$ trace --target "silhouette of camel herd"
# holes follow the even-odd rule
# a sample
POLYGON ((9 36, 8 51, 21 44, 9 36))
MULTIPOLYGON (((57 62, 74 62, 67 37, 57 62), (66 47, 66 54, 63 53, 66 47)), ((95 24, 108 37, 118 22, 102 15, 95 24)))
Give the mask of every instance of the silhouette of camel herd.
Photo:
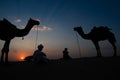
MULTIPOLYGON (((19 29, 14 25, 8 21, 8 20, 4 18, 4 19, 0 21, 0 39, 5 41, 4 45, 1 51, 1 62, 4 62, 4 58, 5 56, 5 61, 7 64, 8 60, 9 46, 12 39, 16 37, 22 37, 27 35, 30 31, 34 25, 38 25, 41 23, 38 21, 30 18, 25 28, 23 29, 19 29)), ((94 44, 96 48, 97 52, 97 56, 100 57, 102 56, 101 53, 100 49, 99 44, 98 42, 102 40, 107 40, 112 44, 114 51, 114 55, 112 56, 117 56, 116 53, 116 46, 115 44, 116 40, 114 35, 111 31, 110 33, 110 28, 109 28, 105 26, 100 26, 98 27, 94 27, 91 31, 90 33, 86 34, 84 34, 82 27, 74 27, 73 30, 78 32, 79 34, 80 35, 85 39, 91 40, 94 44)))

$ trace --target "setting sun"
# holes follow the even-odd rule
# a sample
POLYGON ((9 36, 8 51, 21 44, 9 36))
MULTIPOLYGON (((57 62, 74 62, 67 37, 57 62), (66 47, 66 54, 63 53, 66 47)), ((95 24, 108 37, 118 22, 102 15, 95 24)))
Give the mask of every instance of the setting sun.
POLYGON ((17 58, 19 61, 23 61, 24 60, 26 56, 29 56, 27 54, 31 52, 21 51, 20 51, 16 54, 18 54, 17 58))
POLYGON ((23 56, 19 58, 22 60, 25 58, 23 56))

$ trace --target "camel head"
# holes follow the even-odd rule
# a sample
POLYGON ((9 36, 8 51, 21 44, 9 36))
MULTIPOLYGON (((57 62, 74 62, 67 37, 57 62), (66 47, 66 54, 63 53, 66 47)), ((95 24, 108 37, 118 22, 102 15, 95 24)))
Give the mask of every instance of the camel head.
POLYGON ((38 21, 30 18, 29 20, 29 24, 30 23, 33 25, 39 25, 41 23, 38 21))
POLYGON ((81 26, 79 27, 74 27, 74 31, 78 31, 81 32, 82 31, 82 27, 81 26))

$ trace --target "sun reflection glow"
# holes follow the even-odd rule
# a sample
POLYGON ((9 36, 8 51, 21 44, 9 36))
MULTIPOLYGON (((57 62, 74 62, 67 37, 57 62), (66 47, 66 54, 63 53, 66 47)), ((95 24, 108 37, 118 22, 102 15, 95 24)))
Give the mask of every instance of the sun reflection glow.
POLYGON ((22 60, 24 60, 24 57, 22 56, 19 58, 22 60))

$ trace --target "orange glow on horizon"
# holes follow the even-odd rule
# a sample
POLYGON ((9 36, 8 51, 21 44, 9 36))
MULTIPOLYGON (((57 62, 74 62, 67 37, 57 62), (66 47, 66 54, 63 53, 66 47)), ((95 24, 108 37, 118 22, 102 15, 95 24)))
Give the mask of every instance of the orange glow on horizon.
POLYGON ((22 56, 19 58, 22 60, 24 60, 24 57, 22 56))
POLYGON ((20 51, 18 54, 18 59, 19 61, 23 61, 27 55, 28 56, 32 54, 28 54, 31 52, 20 51))

